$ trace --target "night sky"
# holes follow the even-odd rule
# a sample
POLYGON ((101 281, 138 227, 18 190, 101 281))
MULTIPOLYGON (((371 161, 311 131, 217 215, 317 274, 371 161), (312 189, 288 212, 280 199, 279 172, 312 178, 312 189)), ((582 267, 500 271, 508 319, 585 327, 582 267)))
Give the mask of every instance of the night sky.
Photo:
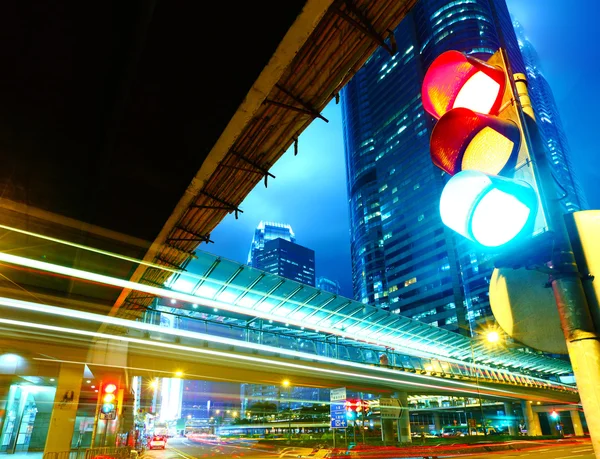
MULTIPOLYGON (((240 206, 243 212, 236 221, 233 215, 228 215, 212 234, 211 239, 216 243, 199 248, 245 264, 254 230, 260 220, 290 223, 296 234, 297 242, 316 251, 316 274, 340 281, 343 295, 352 297, 347 198, 341 116, 340 106, 331 103, 323 113, 330 123, 316 119, 300 137, 298 156, 294 157, 292 151, 288 151, 271 170, 277 179, 269 180, 269 188, 260 183, 240 206)), ((515 19, 521 23, 529 40, 538 52, 542 71, 553 90, 570 146, 573 170, 585 192, 590 208, 600 210, 600 155, 595 137, 600 130, 595 125, 598 118, 596 111, 600 107, 599 70, 600 53, 597 43, 597 22, 600 15, 600 0, 507 0, 508 7, 515 19)))

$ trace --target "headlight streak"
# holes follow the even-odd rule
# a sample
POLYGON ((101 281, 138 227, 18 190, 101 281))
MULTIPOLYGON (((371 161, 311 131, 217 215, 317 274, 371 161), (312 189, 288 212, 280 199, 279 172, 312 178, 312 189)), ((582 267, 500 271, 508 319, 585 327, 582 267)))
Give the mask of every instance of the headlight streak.
MULTIPOLYGON (((101 324, 105 323, 145 331, 150 331, 158 333, 234 346, 273 353, 283 354, 292 358, 296 357, 311 361, 317 360, 324 363, 398 376, 403 374, 396 370, 386 368, 374 367, 354 362, 342 361, 327 357, 253 343, 197 332, 161 327, 157 325, 133 321, 81 311, 61 308, 54 306, 7 298, 0 298, 0 304, 8 307, 71 318, 77 318, 101 324)), ((442 379, 431 376, 415 374, 410 373, 411 378, 438 382, 443 381, 454 386, 470 389, 474 385, 467 383, 442 379)), ((45 329, 55 331, 72 329, 47 325, 37 325, 30 322, 18 321, 34 328, 54 327, 45 329)), ((89 334, 86 336, 103 336, 118 339, 122 338, 108 334, 79 330, 80 334, 89 334)), ((412 382, 409 384, 438 389, 440 385, 412 382)), ((514 392, 493 388, 486 389, 501 393, 514 394, 514 392)), ((135 341, 130 342, 156 343, 152 341, 140 340, 135 338, 127 338, 135 341)), ((13 323, 5 319, 0 319, 0 323, 13 323)), ((161 343, 155 345, 164 345, 168 347, 171 343, 161 343)), ((197 349, 185 345, 184 349, 197 349)), ((179 349, 178 345, 173 344, 173 349, 179 349)), ((447 389, 458 391, 461 389, 447 389)), ((475 393, 469 390, 466 392, 475 393)))
MULTIPOLYGON (((112 257, 155 268, 176 274, 181 274, 194 279, 208 281, 217 285, 225 285, 225 282, 199 275, 172 268, 133 258, 60 239, 34 233, 5 225, 0 225, 1 228, 69 246, 112 257)), ((403 349, 410 348, 410 341, 399 336, 386 342, 375 340, 381 337, 381 330, 391 330, 383 335, 387 337, 394 333, 394 329, 387 325, 376 332, 378 336, 371 338, 372 333, 367 335, 371 340, 364 339, 360 341, 376 345, 381 345, 393 349, 403 349)), ((441 355, 444 360, 461 364, 469 367, 473 366, 471 362, 459 359, 451 360, 452 353, 448 352, 441 348, 430 352, 423 347, 431 348, 433 346, 421 343, 418 349, 419 353, 410 354, 418 357, 437 358, 441 355)), ((258 316, 264 318, 274 319, 280 321, 283 317, 276 317, 268 313, 260 314, 255 310, 250 308, 242 310, 241 314, 258 316)), ((327 327, 326 324, 320 324, 319 329, 326 330, 332 334, 346 338, 347 334, 334 327, 327 327)), ((353 317, 339 313, 342 322, 348 319, 356 321, 362 325, 365 321, 368 327, 374 325, 361 318, 353 317)), ((222 305, 227 305, 221 308, 234 312, 240 312, 231 308, 238 306, 226 303, 216 302, 222 305)), ((493 363, 505 364, 505 357, 498 355, 498 362, 492 358, 487 361, 493 363)), ((564 374, 564 370, 560 371, 549 369, 544 366, 542 370, 555 374, 564 374)), ((273 296, 269 297, 278 301, 288 301, 285 297, 273 296)), ((291 323, 297 324, 302 322, 301 320, 293 321, 285 320, 287 326, 291 323)), ((487 367, 485 368, 504 373, 509 373, 501 369, 487 367)), ((437 339, 429 339, 436 345, 447 346, 443 343, 438 343, 437 339)), ((305 307, 314 309, 316 313, 320 308, 309 305, 305 305, 305 307)), ((412 333, 404 333, 409 337, 413 337, 412 333)), ((288 303, 299 305, 295 300, 288 303)), ((264 296, 266 296, 266 292, 257 292, 264 296)), ((201 297, 205 301, 215 301, 201 297)), ((521 367, 530 368, 518 364, 517 368, 521 367)), ((235 284, 229 287, 236 288, 235 284)), ((534 377, 526 376, 530 378, 539 379, 534 377)), ((465 352, 469 349, 461 349, 465 352)), ((467 343, 459 343, 465 345, 467 343)))
MULTIPOLYGON (((272 315, 255 310, 249 310, 233 305, 202 297, 121 279, 58 265, 0 252, 0 261, 12 264, 38 269, 43 271, 57 273, 76 278, 143 292, 158 296, 165 297, 196 304, 201 303, 207 306, 224 309, 244 315, 252 315, 260 318, 274 320, 272 315)), ((470 367, 474 366, 472 363, 457 359, 450 358, 446 355, 438 355, 418 349, 414 350, 407 347, 402 347, 403 353, 417 357, 423 357, 439 359, 449 362, 470 367)), ((346 337, 347 334, 336 328, 321 327, 321 331, 338 336, 346 337)), ((391 347, 395 350, 396 346, 393 342, 367 342, 374 345, 391 347)), ((511 374, 508 371, 481 365, 476 367, 507 374, 511 374)), ((300 320, 286 318, 286 322, 301 327, 306 325, 300 320)), ((538 379, 546 384, 546 380, 538 379)), ((275 320, 281 320, 278 316, 275 320)))
MULTIPOLYGON (((184 274, 183 271, 156 264, 110 252, 97 249, 68 241, 34 233, 0 224, 0 228, 2 228, 35 237, 92 252, 140 264, 158 269, 176 274, 184 274)), ((225 304, 228 306, 222 308, 225 309, 247 315, 252 315, 271 319, 280 320, 283 318, 274 316, 268 313, 263 313, 251 308, 241 310, 236 306, 201 297, 192 296, 197 300, 193 301, 196 303, 198 298, 206 302, 213 302, 221 305, 225 304)), ((223 286, 225 282, 216 280, 192 273, 185 272, 185 277, 190 277, 194 279, 206 281, 223 286)), ((56 268, 45 268, 39 265, 34 268, 38 269, 50 272, 59 272, 54 269, 66 268, 61 266, 43 262, 37 262, 48 265, 56 268)), ((347 334, 338 329, 323 327, 322 325, 321 329, 326 330, 330 330, 331 333, 345 338, 347 334)), ((350 319, 361 323, 366 321, 360 318, 339 314, 343 321, 350 319)), ((391 341, 387 343, 388 347, 394 348, 399 345, 406 346, 405 340, 401 343, 391 341)), ((303 321, 291 319, 285 322, 299 326, 303 321)), ((177 299, 173 296, 166 293, 154 293, 155 295, 177 299)), ((439 348, 439 354, 445 357, 450 354, 439 348)), ((275 296, 270 297, 278 301, 286 300, 286 298, 275 296)), ((64 275, 90 280, 85 277, 62 273, 64 275)), ((151 292, 132 287, 122 287, 149 293, 151 292)), ((382 344, 375 341, 371 341, 363 340, 364 342, 377 345, 382 344)), ((428 355, 437 359, 440 355, 433 353, 428 353, 428 355)), ((36 263, 36 261, 22 257, 15 256, 14 260, 22 258, 36 263)), ((165 290, 165 292, 177 293, 188 295, 184 293, 171 290, 165 290)), ((413 354, 418 357, 423 356, 423 349, 420 349, 422 354, 413 354)), ((97 279, 92 280, 104 284, 108 283, 97 279)), ((318 309, 306 304, 305 307, 315 309, 315 313, 318 309)), ((5 260, 8 263, 19 264, 18 262, 5 260)), ((291 300, 290 304, 298 305, 300 304, 291 300)), ((23 266, 34 267, 27 264, 20 264, 23 266)), ((83 271, 83 272, 93 276, 95 274, 83 271)), ((123 286, 112 283, 107 284, 112 285, 123 286)), ((121 279, 114 278, 110 278, 118 281, 121 279)), ((264 296, 265 292, 259 292, 264 296)), ((390 329, 387 325, 384 329, 390 329)), ((366 325, 371 325, 368 321, 366 325)), ((105 277, 110 276, 98 275, 105 277)), ((7 256, 9 254, 1 254, 7 256)), ((244 290, 240 287, 240 291, 244 290)), ((431 340, 435 343, 437 341, 431 340)))
MULTIPOLYGON (((31 328, 92 337, 138 344, 146 346, 150 346, 220 357, 224 362, 228 359, 235 359, 243 361, 256 363, 261 365, 276 366, 287 368, 292 368, 305 371, 324 373, 339 376, 365 379, 398 385, 399 380, 395 379, 344 371, 320 368, 308 365, 303 365, 286 362, 274 361, 263 358, 248 356, 186 346, 182 345, 152 341, 129 337, 117 336, 105 333, 93 332, 43 324, 39 324, 8 319, 0 319, 0 323, 16 326, 31 328)), ((456 392, 477 394, 477 390, 458 389, 449 387, 441 387, 429 384, 412 382, 408 384, 421 387, 440 390, 441 389, 456 392)), ((508 395, 493 395, 497 397, 510 398, 518 398, 516 393, 510 391, 491 389, 508 395), (508 394, 515 394, 512 397, 508 394)), ((365 369, 375 370, 376 369, 365 366, 365 369)))
MULTIPOLYGON (((250 315, 270 320, 281 320, 281 318, 260 311, 248 309, 202 297, 139 283, 81 270, 4 253, 0 253, 0 260, 8 263, 60 274, 72 277, 147 293, 152 295, 170 298, 190 303, 203 304, 210 307, 224 309, 244 315, 250 315)), ((468 365, 464 360, 450 359, 443 353, 435 354, 423 351, 418 351, 403 347, 403 351, 417 357, 441 358, 445 360, 459 364, 468 365)), ((321 331, 346 338, 347 334, 336 328, 321 327, 321 331)), ((285 322, 300 327, 307 325, 300 320, 289 319, 285 322)), ((391 342, 368 342, 369 344, 392 347, 398 346, 391 342)))

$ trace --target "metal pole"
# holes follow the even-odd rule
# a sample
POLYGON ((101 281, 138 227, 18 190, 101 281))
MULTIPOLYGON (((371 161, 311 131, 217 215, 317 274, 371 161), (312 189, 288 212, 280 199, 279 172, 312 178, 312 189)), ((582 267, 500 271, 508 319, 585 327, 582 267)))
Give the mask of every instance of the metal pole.
MULTIPOLYGON (((544 206, 547 210, 550 229, 554 232, 554 244, 550 265, 550 280, 556 302, 567 347, 589 431, 596 458, 600 459, 600 342, 591 315, 584 292, 579 271, 568 235, 562 211, 560 207, 548 162, 539 138, 538 128, 533 118, 525 115, 521 100, 517 98, 519 116, 526 139, 532 147, 531 151, 536 163, 535 171, 542 194, 545 198, 544 206)), ((510 65, 505 50, 502 50, 502 57, 508 69, 510 65)), ((519 94, 527 93, 527 89, 520 80, 519 94)), ((514 81, 511 77, 512 90, 516 94, 514 81)))
POLYGON ((101 406, 100 400, 103 388, 103 384, 101 381, 98 388, 98 395, 97 402, 94 419, 93 429, 91 439, 91 443, 90 447, 93 448, 95 447, 95 441, 96 437, 99 418, 100 408, 100 404, 101 406))
MULTIPOLYGON (((484 411, 482 405, 481 393, 480 388, 478 374, 475 363, 474 358, 474 350, 472 341, 470 341, 471 354, 472 358, 472 370, 475 374, 476 384, 477 389, 479 406, 481 415, 481 419, 482 427, 484 434, 484 436, 487 436, 487 430, 485 426, 485 420, 484 411)), ((475 426, 475 434, 477 434, 477 429, 475 426)), ((466 416, 466 410, 465 412, 465 418, 466 416)), ((459 419, 460 421, 460 414, 459 419)), ((469 430, 470 433, 470 427, 469 430)))

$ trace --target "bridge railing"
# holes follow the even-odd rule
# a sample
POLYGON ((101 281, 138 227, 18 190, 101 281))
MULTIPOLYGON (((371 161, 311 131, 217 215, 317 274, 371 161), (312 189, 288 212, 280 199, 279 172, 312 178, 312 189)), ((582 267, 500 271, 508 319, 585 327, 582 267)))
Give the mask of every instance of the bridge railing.
MULTIPOLYGON (((142 320, 146 322, 160 323, 160 314, 171 314, 176 319, 172 323, 176 328, 208 334, 219 337, 297 351, 312 355, 316 355, 375 366, 381 366, 401 371, 440 377, 532 387, 564 391, 575 392, 575 388, 556 381, 549 380, 547 375, 517 373, 504 369, 496 369, 481 365, 477 362, 465 365, 452 362, 446 362, 440 359, 429 359, 403 354, 396 351, 362 343, 339 342, 342 340, 315 339, 305 336, 295 336, 270 330, 265 332, 258 319, 254 328, 245 323, 239 325, 232 321, 225 323, 173 313, 172 308, 159 306, 159 310, 150 310, 142 320), (387 358, 387 365, 380 364, 380 358, 384 353, 387 358)), ((219 347, 219 343, 213 343, 213 347, 219 347)))

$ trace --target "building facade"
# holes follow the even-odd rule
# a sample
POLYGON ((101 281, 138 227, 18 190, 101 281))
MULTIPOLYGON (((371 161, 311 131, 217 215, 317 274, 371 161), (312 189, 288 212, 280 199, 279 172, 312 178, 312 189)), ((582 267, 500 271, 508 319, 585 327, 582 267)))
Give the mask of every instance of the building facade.
POLYGON ((524 60, 531 101, 537 116, 537 124, 539 128, 540 136, 555 176, 560 185, 561 197, 560 202, 565 213, 588 209, 584 193, 574 175, 569 158, 569 147, 560 116, 551 88, 544 76, 537 52, 527 38, 523 28, 516 20, 513 24, 517 36, 518 44, 524 60))
POLYGON ((429 153, 429 140, 434 120, 423 110, 420 93, 424 74, 433 60, 443 52, 453 49, 487 60, 500 47, 506 49, 514 73, 525 73, 525 66, 505 0, 420 0, 394 32, 399 51, 392 57, 383 48, 376 51, 345 88, 342 94, 342 108, 351 230, 351 249, 354 299, 438 326, 467 334, 480 322, 491 316, 488 297, 491 269, 478 249, 468 241, 456 237, 442 224, 439 214, 439 197, 447 177, 432 164, 429 153))
POLYGON ((254 250, 254 257, 252 261, 252 266, 269 273, 274 274, 311 286, 315 287, 315 254, 313 250, 281 238, 277 238, 264 242, 263 248, 254 250))

